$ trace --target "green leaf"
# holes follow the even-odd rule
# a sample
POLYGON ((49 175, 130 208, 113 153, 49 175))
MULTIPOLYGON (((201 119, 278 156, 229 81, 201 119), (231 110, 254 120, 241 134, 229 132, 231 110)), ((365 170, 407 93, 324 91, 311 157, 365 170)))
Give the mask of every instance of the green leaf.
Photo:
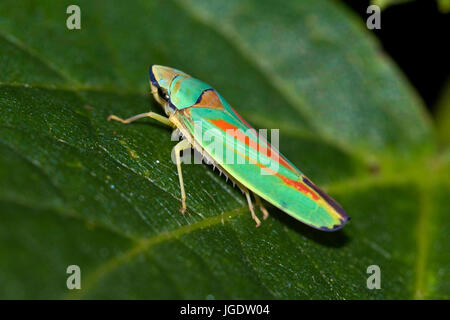
POLYGON ((287 1, 275 7, 271 1, 176 1, 80 1, 82 30, 66 29, 66 1, 23 1, 20 7, 13 1, 0 2, 0 216, 0 298, 197 298, 366 299, 450 298, 448 227, 449 157, 437 156, 434 126, 415 92, 356 16, 336 1, 287 1), (280 128, 281 150, 311 178, 338 200, 354 219, 341 231, 333 233, 321 232, 308 227, 270 206, 271 217, 256 229, 242 194, 205 165, 183 165, 188 209, 185 215, 180 214, 180 194, 176 169, 169 156, 174 143, 168 129, 150 120, 127 125, 105 121, 110 113, 125 117, 150 110, 163 112, 148 94, 148 66, 154 63, 177 67, 215 86, 249 122, 260 128, 280 128), (66 289, 66 267, 75 264, 81 267, 82 290, 66 289), (381 290, 369 290, 366 285, 369 265, 381 266, 381 290))
POLYGON ((450 145, 450 81, 447 82, 443 89, 436 108, 437 112, 436 118, 438 135, 440 141, 447 149, 450 145))
MULTIPOLYGON (((417 0, 371 0, 371 4, 376 5, 377 5, 383 10, 392 6, 406 3, 415 1, 417 0)), ((436 0, 437 5, 440 12, 444 13, 448 13, 450 10, 450 0, 436 0)))
POLYGON ((371 0, 371 4, 376 5, 377 5, 383 10, 393 5, 396 5, 414 1, 415 0, 371 0))
POLYGON ((450 12, 450 0, 438 0, 438 2, 437 2, 439 10, 443 13, 447 13, 450 12))

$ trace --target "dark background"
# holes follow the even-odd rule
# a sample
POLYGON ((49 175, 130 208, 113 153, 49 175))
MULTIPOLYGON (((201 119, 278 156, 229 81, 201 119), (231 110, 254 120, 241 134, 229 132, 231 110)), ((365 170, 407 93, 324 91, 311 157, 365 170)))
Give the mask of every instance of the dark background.
MULTIPOLYGON (((394 60, 420 94, 429 110, 434 113, 436 103, 443 89, 449 74, 449 62, 450 52, 449 48, 450 14, 440 12, 435 0, 417 0, 410 2, 390 6, 381 12, 381 30, 371 30, 380 41, 385 50, 394 60)), ((366 21, 370 14, 365 13, 370 4, 370 0, 345 0, 343 1, 366 21)))

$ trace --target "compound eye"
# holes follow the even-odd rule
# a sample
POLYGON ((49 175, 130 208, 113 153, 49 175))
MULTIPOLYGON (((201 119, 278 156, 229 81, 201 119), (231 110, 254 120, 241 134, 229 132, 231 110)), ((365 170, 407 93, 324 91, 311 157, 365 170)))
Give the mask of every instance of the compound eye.
POLYGON ((169 96, 166 91, 160 88, 162 87, 158 87, 158 94, 160 98, 167 102, 169 101, 169 96))

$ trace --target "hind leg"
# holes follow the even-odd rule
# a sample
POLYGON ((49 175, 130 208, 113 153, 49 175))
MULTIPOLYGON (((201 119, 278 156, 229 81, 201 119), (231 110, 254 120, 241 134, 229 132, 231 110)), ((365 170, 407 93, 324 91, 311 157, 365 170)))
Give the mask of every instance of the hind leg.
POLYGON ((256 215, 254 211, 254 208, 252 203, 250 194, 249 190, 245 189, 246 190, 243 190, 245 195, 247 199, 249 209, 251 213, 251 215, 253 219, 256 223, 256 227, 258 227, 262 224, 261 223, 259 219, 256 215))
POLYGON ((253 194, 255 198, 256 202, 263 214, 263 219, 266 220, 268 218, 269 214, 267 210, 264 206, 261 199, 257 194, 253 193, 253 194))

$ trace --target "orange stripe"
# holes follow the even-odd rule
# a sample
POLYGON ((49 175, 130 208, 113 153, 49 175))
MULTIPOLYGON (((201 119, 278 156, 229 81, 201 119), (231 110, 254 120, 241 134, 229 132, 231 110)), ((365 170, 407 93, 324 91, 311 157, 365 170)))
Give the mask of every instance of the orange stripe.
POLYGON ((316 201, 320 199, 320 198, 316 193, 303 183, 289 178, 285 177, 280 174, 277 173, 276 175, 282 179, 286 184, 292 186, 299 191, 306 195, 310 194, 314 201, 315 200, 316 201))
POLYGON ((316 201, 322 198, 315 192, 302 182, 292 179, 288 178, 277 172, 259 163, 256 163, 259 167, 274 175, 275 175, 281 179, 282 179, 285 184, 294 188, 307 196, 308 194, 316 201))
MULTIPOLYGON (((285 160, 283 156, 273 149, 271 145, 266 141, 270 148, 271 149, 261 146, 258 142, 258 149, 252 148, 259 152, 277 162, 282 165, 289 170, 293 171, 297 173, 296 169, 289 163, 285 160)), ((249 137, 243 134, 237 134, 238 127, 237 127, 222 119, 217 120, 208 120, 213 124, 218 127, 222 130, 226 132, 228 130, 233 130, 232 136, 251 148, 249 142, 249 137)), ((250 129, 255 131, 255 134, 260 138, 262 137, 257 133, 255 129, 249 126, 250 129)))
POLYGON ((310 195, 313 200, 317 201, 323 198, 305 184, 302 182, 292 179, 286 177, 281 174, 262 164, 258 162, 252 161, 247 155, 243 155, 245 159, 251 161, 259 167, 266 171, 272 175, 276 175, 279 178, 287 185, 294 188, 303 194, 308 195, 306 196, 310 195))

